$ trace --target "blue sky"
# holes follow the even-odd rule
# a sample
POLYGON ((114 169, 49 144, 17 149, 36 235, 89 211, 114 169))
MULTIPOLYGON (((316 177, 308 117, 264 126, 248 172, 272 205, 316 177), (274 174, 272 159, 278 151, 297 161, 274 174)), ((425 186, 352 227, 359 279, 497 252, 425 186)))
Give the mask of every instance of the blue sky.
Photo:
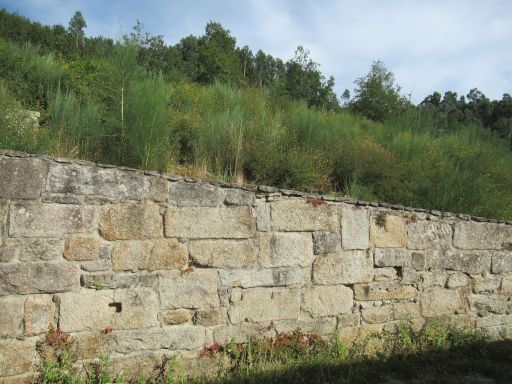
POLYGON ((254 52, 259 49, 285 60, 290 59, 299 43, 310 50, 313 60, 321 64, 320 69, 327 76, 335 76, 338 96, 346 88, 353 89, 353 80, 367 73, 373 60, 381 59, 393 73, 404 94, 412 94, 413 101, 418 102, 435 90, 442 92, 452 90, 464 95, 472 88, 477 87, 491 98, 501 98, 503 93, 512 93, 512 1, 504 0, 338 0, 318 0, 314 1, 296 0, 188 0, 137 0, 0 0, 0 6, 46 24, 67 24, 75 10, 81 10, 88 25, 87 34, 118 38, 129 31, 139 18, 148 33, 163 35, 166 41, 173 44, 189 34, 201 35, 207 22, 211 20, 218 21, 236 37, 239 46, 248 45, 254 52))

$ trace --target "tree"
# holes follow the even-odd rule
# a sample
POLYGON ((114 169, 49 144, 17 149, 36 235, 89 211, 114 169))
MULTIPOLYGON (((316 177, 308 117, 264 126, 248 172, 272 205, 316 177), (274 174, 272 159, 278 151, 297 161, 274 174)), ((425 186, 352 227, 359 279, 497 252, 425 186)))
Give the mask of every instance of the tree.
POLYGON ((373 62, 369 72, 366 76, 359 78, 355 81, 356 87, 354 91, 354 97, 350 104, 350 109, 355 112, 375 121, 383 121, 393 115, 403 113, 410 103, 407 98, 400 94, 401 87, 395 84, 395 79, 393 73, 386 68, 381 60, 373 62))
POLYGON ((78 9, 70 20, 68 29, 69 33, 73 35, 75 42, 76 52, 79 53, 80 46, 84 46, 84 38, 85 34, 83 29, 87 27, 87 25, 84 18, 83 18, 82 14, 78 9))

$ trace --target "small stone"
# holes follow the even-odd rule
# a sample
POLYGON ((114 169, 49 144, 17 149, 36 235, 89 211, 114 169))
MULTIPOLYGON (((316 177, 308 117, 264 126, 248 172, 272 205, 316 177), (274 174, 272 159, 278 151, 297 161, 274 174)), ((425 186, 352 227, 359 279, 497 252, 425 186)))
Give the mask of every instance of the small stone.
POLYGON ((50 295, 37 295, 33 296, 29 296, 25 303, 24 321, 25 327, 25 336, 33 336, 47 332, 49 329, 50 325, 54 325, 55 306, 50 295))
POLYGON ((78 235, 68 238, 66 241, 64 251, 64 257, 69 260, 74 261, 88 261, 97 259, 100 257, 101 247, 102 246, 100 238, 92 235, 78 235))
POLYGON ((156 204, 152 202, 147 202, 138 204, 134 203, 125 203, 108 205, 104 207, 100 220, 100 233, 106 240, 125 240, 148 239, 161 237, 163 228, 162 221, 160 214, 160 207, 156 204))
POLYGON ((161 313, 161 318, 164 323, 169 325, 173 325, 182 324, 187 322, 191 319, 191 315, 189 311, 181 309, 176 309, 178 310, 171 310, 165 311, 161 313))
POLYGON ((462 273, 461 273, 455 272, 457 273, 453 273, 449 274, 448 279, 446 284, 447 288, 452 289, 454 289, 467 286, 469 284, 469 280, 468 276, 462 273))
POLYGON ((169 198, 169 184, 167 180, 163 178, 159 177, 151 177, 150 182, 149 194, 148 196, 150 200, 157 202, 167 202, 169 198))
POLYGON ((196 312, 194 319, 194 324, 205 326, 210 326, 226 324, 227 322, 227 313, 225 309, 221 308, 217 308, 213 309, 201 309, 196 312))

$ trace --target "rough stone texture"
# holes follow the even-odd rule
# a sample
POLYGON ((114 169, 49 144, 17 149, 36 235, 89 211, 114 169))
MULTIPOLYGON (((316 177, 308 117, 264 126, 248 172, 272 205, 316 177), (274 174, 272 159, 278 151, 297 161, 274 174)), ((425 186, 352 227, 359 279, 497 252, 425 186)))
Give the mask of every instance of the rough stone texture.
POLYGON ((17 248, 11 247, 2 247, 4 248, 0 248, 0 262, 10 262, 14 261, 18 252, 17 248))
POLYGON ((353 305, 353 292, 350 288, 340 285, 336 286, 317 286, 306 289, 304 293, 302 309, 314 317, 333 316, 350 313, 353 305))
POLYGON ((512 227, 487 223, 479 223, 468 221, 455 222, 453 243, 456 248, 463 249, 480 249, 501 250, 505 242, 512 240, 512 227))
POLYGON ((476 311, 479 316, 486 316, 491 313, 492 314, 512 314, 512 301, 507 297, 496 295, 476 294, 478 295, 469 295, 469 301, 471 309, 476 311))
POLYGON ((41 159, 34 158, 16 159, 10 159, 0 158, 0 199, 23 200, 32 200, 36 199, 40 196, 46 182, 47 166, 47 162, 41 159))
POLYGON ((310 274, 310 270, 296 267, 286 267, 284 268, 260 269, 244 269, 222 270, 219 273, 220 281, 223 286, 232 287, 240 287, 245 288, 273 286, 303 285, 308 281, 308 277, 310 274))
POLYGON ((49 171, 48 180, 47 191, 51 193, 60 193, 80 195, 96 195, 104 199, 115 200, 141 200, 147 195, 149 188, 149 182, 139 173, 123 171, 113 168, 103 168, 64 164, 52 164, 49 171))
POLYGON ((290 198, 271 203, 271 226, 274 231, 291 231, 295 232, 306 231, 338 231, 340 227, 338 216, 336 212, 336 206, 328 204, 324 204, 316 206, 307 202, 303 199, 296 199, 290 198))
POLYGON ((492 265, 491 269, 492 273, 503 273, 512 272, 512 251, 508 252, 502 252, 493 254, 492 259, 492 265))
POLYGON ((503 295, 508 296, 512 296, 512 278, 503 278, 501 285, 501 288, 500 293, 503 295))
POLYGON ((160 214, 160 207, 156 204, 152 202, 147 202, 143 204, 127 203, 107 205, 103 209, 100 220, 100 233, 106 240, 121 240, 142 239, 162 237, 162 218, 160 214))
POLYGON ((32 370, 35 366, 37 361, 37 356, 34 342, 3 341, 0 341, 0 376, 8 376, 25 373, 32 370))
POLYGON ((462 308, 463 304, 461 292, 459 290, 455 290, 438 288, 428 288, 422 293, 421 302, 422 314, 426 317, 436 317, 442 315, 453 314, 462 308))
POLYGON ((23 297, 0 297, 0 339, 20 337, 23 333, 23 309, 25 298, 23 297))
POLYGON ((36 295, 28 297, 25 303, 24 317, 25 335, 28 336, 33 336, 48 332, 50 325, 55 326, 55 307, 51 295, 36 295))
POLYGON ((267 203, 263 200, 256 200, 256 210, 255 208, 256 215, 256 222, 257 230, 262 232, 266 232, 270 231, 270 203, 267 203))
POLYGON ((190 309, 207 308, 214 308, 219 306, 218 287, 218 275, 217 271, 196 269, 189 272, 175 271, 168 272, 160 274, 160 281, 159 285, 161 304, 162 308, 186 308, 190 309))
POLYGON ((405 247, 407 238, 407 227, 405 219, 400 217, 384 213, 373 213, 372 215, 370 227, 370 241, 373 246, 379 248, 388 248, 405 247), (383 221, 382 225, 378 224, 379 220, 383 221))
POLYGON ((372 255, 365 251, 343 251, 338 253, 334 253, 318 256, 315 261, 313 268, 313 279, 316 284, 350 284, 371 282, 373 278, 373 260, 372 255))
POLYGON ((81 283, 83 287, 96 290, 109 289, 128 288, 140 286, 153 288, 158 286, 158 275, 154 274, 138 274, 128 273, 124 274, 120 273, 100 273, 98 274, 89 274, 81 276, 81 283))
POLYGON ((113 346, 116 341, 115 333, 97 332, 88 332, 71 335, 75 341, 77 347, 76 358, 81 359, 96 359, 100 356, 110 355, 113 351, 113 346))
POLYGON ((418 303, 408 302, 406 303, 395 303, 387 305, 374 307, 365 308, 361 310, 361 314, 364 321, 368 323, 383 323, 391 321, 396 321, 416 319, 421 317, 420 307, 418 303))
POLYGON ((300 291, 280 288, 254 288, 234 293, 231 298, 232 303, 228 311, 229 318, 232 324, 236 324, 244 321, 255 322, 263 322, 275 320, 290 319, 296 319, 300 312, 300 308, 301 298, 300 291))
POLYGON ((117 243, 112 253, 112 269, 115 271, 130 271, 147 270, 152 271, 157 270, 176 269, 180 269, 187 265, 188 255, 187 246, 175 239, 135 241, 125 241, 117 243))
POLYGON ((363 208, 353 208, 344 206, 341 211, 342 221, 342 240, 343 248, 348 250, 355 249, 367 249, 369 246, 369 215, 367 210, 363 208))
POLYGON ((50 261, 62 257, 63 251, 63 241, 56 239, 49 239, 38 238, 34 239, 10 239, 5 241, 11 246, 15 247, 19 250, 18 255, 18 259, 23 262, 32 261, 50 261))
POLYGON ((329 232, 322 231, 318 232, 314 232, 313 237, 314 253, 315 255, 336 252, 341 250, 341 234, 338 232, 329 232))
POLYGON ((468 276, 464 274, 459 272, 457 272, 449 274, 446 285, 447 288, 454 289, 462 287, 466 287, 469 283, 469 278, 468 276))
POLYGON ((169 184, 166 179, 154 177, 150 179, 150 184, 149 195, 148 197, 152 200, 156 202, 167 202, 169 198, 169 184))
POLYGON ((34 293, 48 293, 63 292, 71 290, 79 285, 79 279, 78 268, 74 265, 69 263, 61 262, 59 263, 28 263, 0 265, 0 295, 7 293, 25 294, 34 293))
POLYGON ((374 281, 392 281, 398 278, 397 270, 395 268, 389 267, 385 267, 387 268, 375 268, 374 271, 374 281))
POLYGON ((178 208, 172 207, 167 210, 165 217, 165 235, 168 237, 183 237, 192 239, 197 238, 201 239, 214 238, 249 238, 256 236, 256 230, 255 219, 249 207, 237 207, 215 208, 202 207, 188 208, 178 208))
POLYGON ((106 328, 119 329, 131 329, 146 328, 158 325, 157 315, 159 306, 158 295, 154 290, 146 288, 133 288, 131 289, 109 290, 99 290, 95 291, 89 290, 59 294, 58 299, 60 306, 59 326, 65 332, 85 331, 100 331, 106 328), (120 304, 116 309, 115 302, 120 304))
POLYGON ((106 271, 111 269, 111 260, 109 259, 102 259, 98 260, 81 263, 81 269, 88 272, 93 272, 106 271))
POLYGON ((68 238, 65 243, 64 253, 64 257, 69 260, 74 261, 86 261, 98 259, 100 257, 102 244, 101 240, 99 237, 92 235, 77 235, 68 238))
POLYGON ((412 255, 411 251, 404 249, 382 248, 376 248, 374 255, 374 262, 376 266, 381 267, 412 267, 412 255))
POLYGON ((417 250, 429 249, 442 247, 446 248, 451 246, 452 238, 452 228, 450 224, 427 221, 417 221, 415 222, 409 223, 407 231, 407 248, 417 250))
POLYGON ((499 291, 501 280, 498 276, 487 273, 483 275, 474 275, 472 278, 472 287, 474 293, 495 293, 499 291))
POLYGON ((3 244, 3 240, 5 233, 5 224, 7 217, 8 208, 8 204, 7 201, 0 199, 0 246, 4 245, 3 244))
POLYGON ((311 265, 314 259, 313 250, 313 243, 311 233, 292 233, 282 232, 271 234, 268 244, 268 250, 260 244, 261 264, 266 267, 297 266, 307 267, 311 265))
POLYGON ((226 308, 222 308, 218 309, 215 309, 201 309, 196 312, 194 319, 194 324, 205 326, 210 326, 226 324, 228 320, 226 308))
POLYGON ((407 285, 399 285, 392 283, 373 283, 369 284, 354 284, 354 296, 356 300, 364 301, 387 300, 400 300, 411 299, 415 297, 417 291, 413 286, 407 285))
POLYGON ((222 189, 206 183, 190 183, 179 181, 170 184, 170 200, 176 203, 180 207, 214 207, 222 205, 225 197, 222 189))
POLYGON ((257 252, 253 244, 250 240, 194 240, 189 243, 190 255, 196 265, 218 268, 246 268, 251 266, 255 263, 257 252))
POLYGON ((63 204, 39 203, 32 204, 28 203, 23 204, 12 204, 10 208, 9 235, 13 237, 59 237, 64 234, 85 232, 91 230, 94 226, 96 222, 96 212, 94 206, 84 205, 80 206, 63 204))
POLYGON ((277 333, 289 333, 294 331, 298 328, 302 331, 308 333, 313 333, 325 336, 332 336, 333 332, 336 328, 336 317, 323 317, 314 319, 308 318, 300 318, 297 320, 280 320, 273 323, 277 333))
POLYGON ((165 311, 160 314, 161 319, 165 324, 170 325, 176 325, 186 323, 190 321, 192 317, 190 311, 182 309, 178 309, 176 310, 171 310, 165 311))
POLYGON ((255 206, 255 194, 239 189, 230 189, 225 192, 225 203, 228 205, 236 205, 255 206))
POLYGON ((441 262, 442 269, 450 269, 472 274, 479 274, 485 272, 489 272, 491 267, 491 254, 485 251, 475 251, 469 252, 457 252, 449 253, 443 256, 443 260, 441 262))
POLYGON ((241 323, 229 326, 217 327, 213 330, 213 341, 224 345, 232 341, 236 343, 241 343, 246 342, 251 337, 272 337, 276 335, 270 322, 261 324, 253 323, 241 323))

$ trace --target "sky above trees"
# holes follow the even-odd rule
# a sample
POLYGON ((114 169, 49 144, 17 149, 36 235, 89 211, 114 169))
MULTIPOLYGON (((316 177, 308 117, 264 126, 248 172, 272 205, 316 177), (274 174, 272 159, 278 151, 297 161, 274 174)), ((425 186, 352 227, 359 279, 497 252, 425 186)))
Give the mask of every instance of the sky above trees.
POLYGON ((201 35, 208 20, 218 21, 236 37, 238 46, 248 45, 254 52, 259 49, 285 60, 290 59, 299 44, 310 50, 312 59, 321 64, 320 70, 327 76, 334 76, 336 80, 335 92, 340 96, 345 88, 353 89, 355 79, 365 75, 374 60, 382 60, 393 73, 404 94, 412 94, 412 101, 417 102, 433 92, 455 91, 465 95, 469 89, 477 87, 490 98, 500 99, 503 93, 512 92, 512 51, 510 47, 512 31, 509 26, 512 19, 512 2, 496 0, 479 1, 475 0, 450 1, 446 0, 397 0, 393 1, 367 0, 352 1, 250 0, 246 1, 224 0, 173 1, 155 0, 129 1, 125 0, 0 0, 0 7, 46 24, 62 24, 66 26, 76 10, 81 10, 87 24, 86 35, 118 38, 129 32, 138 19, 144 24, 144 29, 154 35, 163 35, 167 43, 174 44, 188 34, 201 35))

